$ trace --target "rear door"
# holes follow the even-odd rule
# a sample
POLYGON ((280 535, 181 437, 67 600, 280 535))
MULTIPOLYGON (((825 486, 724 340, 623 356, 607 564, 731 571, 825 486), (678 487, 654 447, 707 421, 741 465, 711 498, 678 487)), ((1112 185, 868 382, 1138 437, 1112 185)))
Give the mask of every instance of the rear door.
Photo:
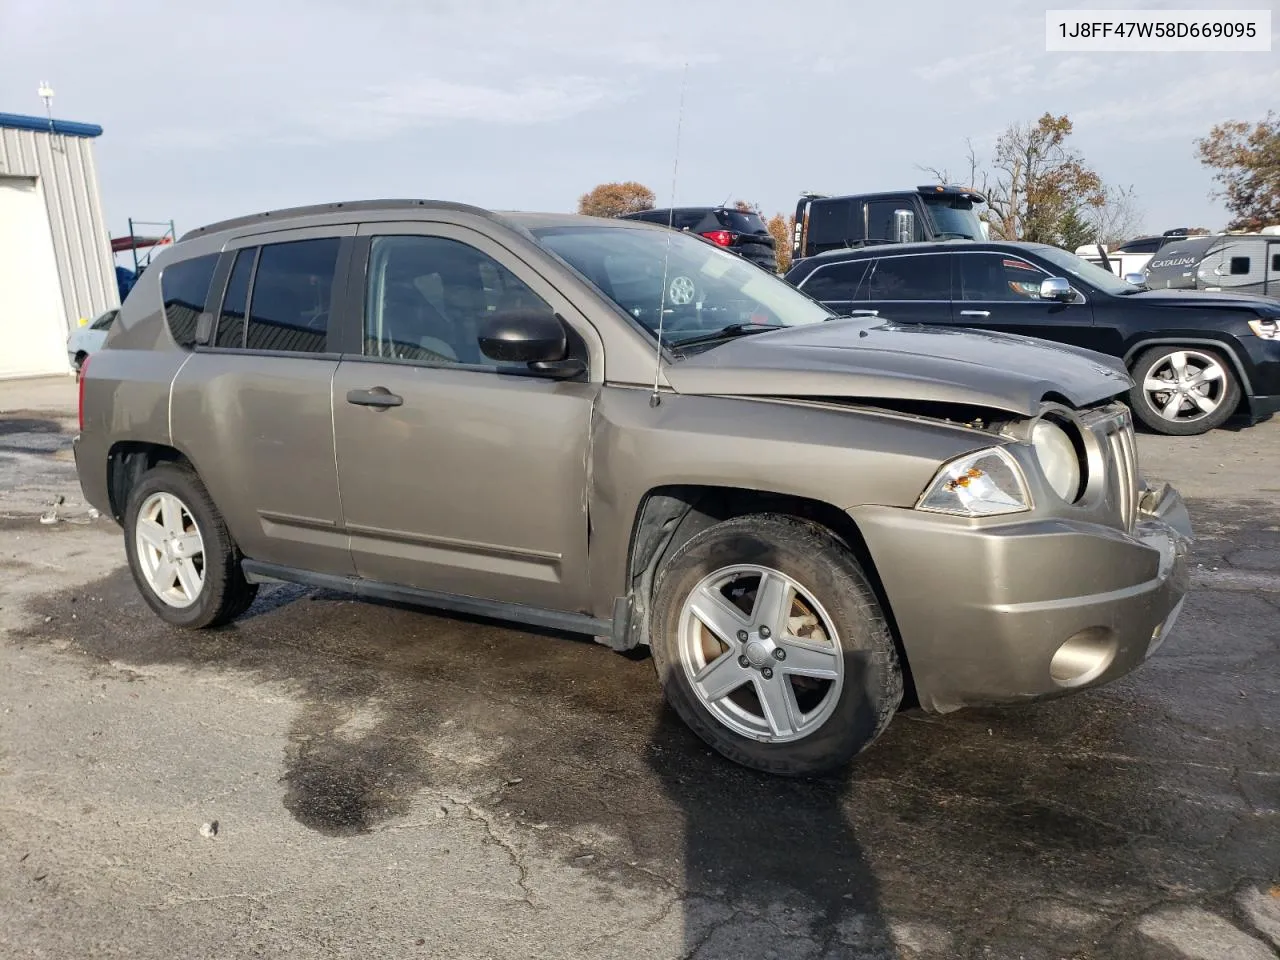
POLYGON ((197 344, 175 383, 172 408, 172 435, 195 465, 246 557, 317 572, 348 575, 354 571, 342 524, 330 405, 331 388, 340 350, 330 321, 338 293, 345 287, 345 263, 355 226, 284 231, 231 243, 210 297, 212 318, 205 344, 197 344))
POLYGON ((860 284, 866 291, 866 303, 859 303, 857 307, 875 311, 882 318, 905 323, 947 324, 951 322, 951 253, 928 253, 888 255, 877 258, 860 284))
POLYGON ((871 259, 861 259, 832 262, 820 265, 800 281, 798 288, 820 302, 839 315, 849 315, 859 312, 869 312, 873 309, 867 306, 868 288, 863 282, 871 259))
POLYGON ((584 337, 599 343, 588 324, 542 276, 491 238, 461 225, 418 223, 362 225, 354 270, 362 310, 360 345, 340 363, 333 387, 333 410, 343 509, 356 569, 361 577, 438 592, 571 611, 587 609, 587 482, 590 459, 591 412, 600 383, 547 379, 525 369, 499 365, 480 354, 476 335, 488 315, 498 309, 551 309, 568 323, 573 351, 588 360, 584 337))
POLYGON ((1267 259, 1268 265, 1266 288, 1266 294, 1270 296, 1280 298, 1280 241, 1270 241, 1268 245, 1267 259))
POLYGON ((1094 326, 1092 308, 1080 293, 1072 304, 1040 299, 1040 283, 1050 275, 1044 269, 1016 255, 1002 251, 956 253, 955 258, 955 301, 953 305, 953 317, 956 324, 1054 340, 1095 349, 1100 347, 1094 326))

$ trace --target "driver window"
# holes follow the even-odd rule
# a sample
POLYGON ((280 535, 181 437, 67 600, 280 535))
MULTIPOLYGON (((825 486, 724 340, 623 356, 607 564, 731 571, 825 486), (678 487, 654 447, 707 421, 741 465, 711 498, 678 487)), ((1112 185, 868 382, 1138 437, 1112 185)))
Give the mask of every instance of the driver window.
POLYGON ((367 356, 435 364, 495 366, 479 349, 478 338, 483 322, 490 314, 514 310, 538 310, 551 312, 551 308, 520 279, 488 255, 464 243, 443 237, 401 235, 372 238, 365 301, 363 354, 367 356))
POLYGON ((961 285, 961 299, 967 301, 991 301, 1014 302, 1038 301, 1041 283, 1048 275, 1026 261, 996 253, 958 254, 961 285))

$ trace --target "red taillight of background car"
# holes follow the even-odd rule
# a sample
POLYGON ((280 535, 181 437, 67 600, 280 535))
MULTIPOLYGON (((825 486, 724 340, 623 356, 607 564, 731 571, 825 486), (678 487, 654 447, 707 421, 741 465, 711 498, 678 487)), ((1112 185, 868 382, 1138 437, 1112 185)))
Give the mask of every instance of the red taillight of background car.
POLYGON ((735 235, 731 232, 726 230, 715 230, 701 233, 703 237, 710 240, 717 245, 726 247, 732 244, 735 235))
POLYGON ((83 361, 80 368, 78 376, 78 427, 81 432, 84 428, 84 401, 85 379, 90 361, 91 357, 86 357, 83 361))

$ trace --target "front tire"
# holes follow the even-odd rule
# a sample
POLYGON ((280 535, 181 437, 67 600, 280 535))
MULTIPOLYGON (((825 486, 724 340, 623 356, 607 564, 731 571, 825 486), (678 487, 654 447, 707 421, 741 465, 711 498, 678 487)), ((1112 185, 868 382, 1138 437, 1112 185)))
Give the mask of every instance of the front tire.
POLYGON ((1164 345, 1149 349, 1139 356, 1132 369, 1134 384, 1130 396, 1130 404, 1138 420, 1154 432, 1174 436, 1189 436, 1202 434, 1221 426, 1233 415, 1241 400, 1241 388, 1228 360, 1212 348, 1164 345))
POLYGON ((172 625, 189 628, 215 627, 228 622, 245 612, 256 597, 258 586, 247 582, 240 566, 240 554, 212 500, 195 471, 183 463, 163 463, 147 471, 130 492, 124 518, 126 550, 131 572, 142 597, 159 617, 172 625))
POLYGON ((753 515, 725 521, 699 533, 675 552, 658 574, 651 623, 652 652, 667 699, 688 726, 722 755, 749 768, 784 776, 815 776, 843 767, 882 733, 902 700, 903 682, 895 647, 886 619, 857 561, 841 541, 821 526, 784 515, 753 515))

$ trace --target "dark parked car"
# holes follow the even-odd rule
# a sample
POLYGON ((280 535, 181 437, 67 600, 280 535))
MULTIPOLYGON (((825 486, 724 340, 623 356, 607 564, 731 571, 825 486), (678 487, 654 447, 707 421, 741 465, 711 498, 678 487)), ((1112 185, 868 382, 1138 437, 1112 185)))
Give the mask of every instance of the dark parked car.
MULTIPOLYGON (((103 348, 87 362, 75 456, 85 499, 124 527, 124 549, 140 594, 163 621, 185 628, 218 626, 247 611, 261 581, 281 580, 583 633, 622 651, 647 644, 672 707, 706 741, 734 761, 778 774, 812 774, 843 764, 885 730, 906 691, 928 712, 1062 695, 1112 681, 1143 663, 1166 638, 1188 588, 1188 516, 1176 491, 1142 482, 1124 393, 1130 382, 1117 361, 1053 343, 836 316, 792 287, 708 242, 641 223, 550 214, 501 214, 454 204, 388 201, 333 204, 226 221, 191 233, 159 255, 128 296, 103 348), (673 287, 696 294, 684 304, 663 293, 673 287)), ((477 648, 475 671, 501 669, 501 659, 477 648)))
POLYGON ((681 207, 654 209, 625 215, 620 218, 656 224, 696 234, 739 255, 773 273, 777 273, 775 242, 762 217, 758 213, 722 207, 681 207))
POLYGON ((1128 398, 1136 416, 1152 430, 1174 436, 1204 433, 1239 413, 1255 421, 1280 410, 1280 303, 1264 297, 1148 289, 1120 279, 1106 270, 1058 248, 1041 244, 952 241, 831 252, 803 260, 787 272, 786 279, 839 314, 876 314, 894 321, 980 328, 1059 341, 1121 358, 1135 382, 1128 398))

